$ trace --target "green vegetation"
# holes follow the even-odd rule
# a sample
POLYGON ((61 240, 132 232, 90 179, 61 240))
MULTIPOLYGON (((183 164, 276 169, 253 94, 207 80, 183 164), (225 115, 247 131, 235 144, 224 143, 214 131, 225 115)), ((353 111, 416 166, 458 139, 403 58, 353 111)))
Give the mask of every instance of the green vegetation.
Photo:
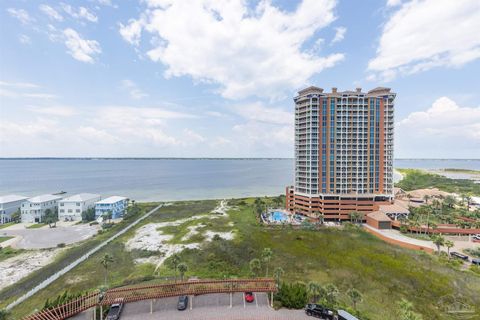
POLYGON ((450 172, 460 173, 475 174, 480 174, 480 170, 465 169, 451 168, 446 168, 441 171, 450 172))
MULTIPOLYGON (((48 287, 55 291, 44 290, 14 309, 13 314, 23 316, 31 312, 31 310, 38 309, 43 305, 47 298, 51 298, 52 292, 63 292, 66 284, 72 293, 89 290, 97 287, 99 283, 103 283, 103 273, 98 273, 100 257, 109 252, 119 264, 125 265, 127 272, 123 273, 120 277, 126 276, 132 273, 136 276, 134 272, 133 259, 121 259, 117 258, 124 253, 123 244, 119 245, 114 241, 87 261, 76 268, 67 275, 68 281, 62 277, 62 281, 58 280, 48 287), (76 270, 83 270, 77 275, 76 270), (83 271, 85 265, 88 269, 83 271), (83 282, 88 277, 89 281, 83 282), (75 284, 79 282, 79 287, 75 284)), ((130 221, 151 210, 158 204, 154 203, 146 203, 141 205, 141 212, 136 216, 130 216, 106 231, 100 233, 94 237, 77 244, 69 248, 58 254, 54 261, 41 269, 36 271, 12 285, 0 290, 0 308, 4 307, 17 298, 34 287, 49 276, 60 270, 92 249, 115 233, 124 228, 130 221)), ((135 252, 131 254, 136 258, 138 253, 135 252)), ((2 254, 0 251, 0 259, 2 259, 2 254)))
POLYGON ((480 258, 480 247, 475 248, 467 249, 463 250, 466 251, 464 252, 476 258, 480 258))
POLYGON ((10 247, 4 247, 6 248, 0 247, 0 262, 7 259, 24 252, 26 251, 23 249, 14 249, 10 247))
POLYGON ((447 192, 454 192, 460 194, 473 193, 471 194, 480 195, 480 185, 471 180, 463 179, 452 179, 436 174, 428 173, 424 171, 413 169, 397 169, 404 176, 402 180, 396 183, 396 186, 404 190, 408 191, 427 188, 434 187, 447 192))
POLYGON ((15 222, 7 222, 9 223, 1 224, 0 225, 0 229, 6 228, 15 224, 15 222))
POLYGON ((0 243, 1 243, 3 242, 11 239, 15 237, 12 236, 0 236, 0 243))
MULTIPOLYGON (((124 243, 134 235, 135 230, 131 230, 108 245, 89 259, 11 311, 19 318, 35 309, 43 306, 47 298, 52 298, 52 293, 62 293, 66 286, 72 294, 98 288, 104 281, 104 274, 99 271, 101 258, 107 253, 116 261, 108 267, 108 285, 114 287, 146 281, 157 282, 165 278, 197 276, 203 278, 250 277, 254 274, 263 277, 269 271, 281 286, 293 287, 283 291, 298 291, 303 307, 305 290, 307 299, 318 300, 323 299, 327 302, 350 310, 355 309, 362 319, 403 319, 420 313, 426 319, 452 319, 449 315, 442 311, 442 296, 453 295, 473 306, 480 306, 480 276, 470 271, 461 271, 442 262, 443 256, 431 255, 390 245, 363 231, 360 227, 350 224, 345 228, 294 228, 290 226, 262 226, 255 217, 256 209, 255 199, 239 199, 228 202, 236 208, 231 210, 228 215, 209 220, 197 219, 195 223, 205 223, 204 227, 197 229, 200 233, 204 230, 220 231, 235 230, 234 240, 225 240, 219 237, 212 241, 203 243, 201 249, 184 249, 176 258, 171 255, 156 272, 153 264, 134 264, 135 259, 159 254, 143 250, 126 251, 124 243), (397 302, 407 298, 413 302, 401 308, 397 302), (319 284, 319 291, 310 291, 308 282, 319 284), (400 309, 405 311, 400 318, 400 309)), ((217 200, 177 202, 162 208, 138 225, 176 220, 209 213, 216 206, 217 200)), ((172 229, 162 228, 163 232, 180 232, 184 235, 192 224, 190 220, 172 229)), ((301 305, 290 293, 286 292, 281 304, 301 305)), ((268 206, 273 206, 272 198, 261 198, 262 202, 268 206)), ((110 233, 115 226, 91 241, 96 241, 110 233)), ((181 237, 174 237, 171 242, 182 243, 181 237)), ((71 255, 72 248, 66 250, 66 258, 71 255)), ((20 281, 20 286, 19 290, 26 291, 20 281)), ((480 315, 478 307, 476 316, 480 315)), ((43 274, 43 270, 35 274, 43 274)))
POLYGON ((35 223, 37 224, 33 224, 26 227, 28 229, 33 229, 40 228, 46 226, 46 223, 35 223))

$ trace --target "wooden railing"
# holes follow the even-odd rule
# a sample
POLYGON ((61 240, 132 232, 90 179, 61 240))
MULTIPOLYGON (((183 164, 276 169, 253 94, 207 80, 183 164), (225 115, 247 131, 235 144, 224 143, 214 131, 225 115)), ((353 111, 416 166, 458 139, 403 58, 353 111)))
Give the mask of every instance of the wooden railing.
POLYGON ((24 318, 24 320, 62 320, 99 305, 110 305, 121 300, 126 303, 138 301, 186 295, 197 295, 217 293, 256 292, 276 292, 277 288, 274 280, 270 278, 259 278, 257 279, 239 279, 217 280, 199 280, 182 282, 142 285, 137 285, 112 289, 106 291, 103 295, 97 291, 88 294, 71 301, 63 305, 36 313, 24 318))
POLYGON ((98 305, 100 301, 100 293, 96 291, 75 299, 69 302, 59 306, 49 309, 44 310, 26 317, 25 316, 24 320, 55 320, 66 319, 72 316, 98 305))

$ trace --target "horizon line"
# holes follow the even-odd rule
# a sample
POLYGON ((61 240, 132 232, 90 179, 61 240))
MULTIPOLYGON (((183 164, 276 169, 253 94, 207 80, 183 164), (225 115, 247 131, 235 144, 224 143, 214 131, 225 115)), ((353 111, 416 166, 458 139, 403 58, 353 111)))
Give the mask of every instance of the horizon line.
MULTIPOLYGON (((96 157, 91 157, 0 157, 0 160, 292 160, 296 158, 292 157, 96 157)), ((394 161, 397 160, 452 160, 475 161, 480 160, 479 158, 395 158, 394 161)))

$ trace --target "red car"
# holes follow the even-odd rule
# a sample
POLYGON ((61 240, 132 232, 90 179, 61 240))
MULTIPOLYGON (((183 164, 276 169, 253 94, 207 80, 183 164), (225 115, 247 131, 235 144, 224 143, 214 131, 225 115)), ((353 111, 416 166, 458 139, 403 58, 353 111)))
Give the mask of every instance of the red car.
POLYGON ((249 303, 250 303, 254 302, 255 298, 254 299, 254 294, 251 292, 245 292, 245 301, 249 303))

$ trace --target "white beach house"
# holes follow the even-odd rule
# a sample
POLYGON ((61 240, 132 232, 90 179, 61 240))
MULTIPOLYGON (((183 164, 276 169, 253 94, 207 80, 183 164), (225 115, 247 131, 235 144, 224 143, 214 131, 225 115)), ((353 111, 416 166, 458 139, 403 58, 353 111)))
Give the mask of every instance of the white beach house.
POLYGON ((38 223, 43 222, 44 214, 47 209, 56 210, 58 207, 58 202, 63 198, 58 195, 46 194, 31 198, 23 202, 21 208, 21 219, 23 223, 38 223))
POLYGON ((71 221, 76 220, 78 221, 82 219, 82 212, 95 207, 95 203, 101 200, 101 196, 97 194, 85 193, 81 193, 63 199, 59 201, 59 206, 58 217, 60 221, 71 221))
POLYGON ((99 217, 108 212, 112 213, 112 220, 123 216, 128 204, 128 198, 119 196, 112 196, 97 202, 95 206, 95 217, 99 217))
POLYGON ((21 205, 24 201, 28 199, 28 197, 17 195, 3 195, 5 196, 0 196, 0 224, 2 224, 7 223, 11 221, 12 214, 16 212, 19 208, 20 210, 21 205))

